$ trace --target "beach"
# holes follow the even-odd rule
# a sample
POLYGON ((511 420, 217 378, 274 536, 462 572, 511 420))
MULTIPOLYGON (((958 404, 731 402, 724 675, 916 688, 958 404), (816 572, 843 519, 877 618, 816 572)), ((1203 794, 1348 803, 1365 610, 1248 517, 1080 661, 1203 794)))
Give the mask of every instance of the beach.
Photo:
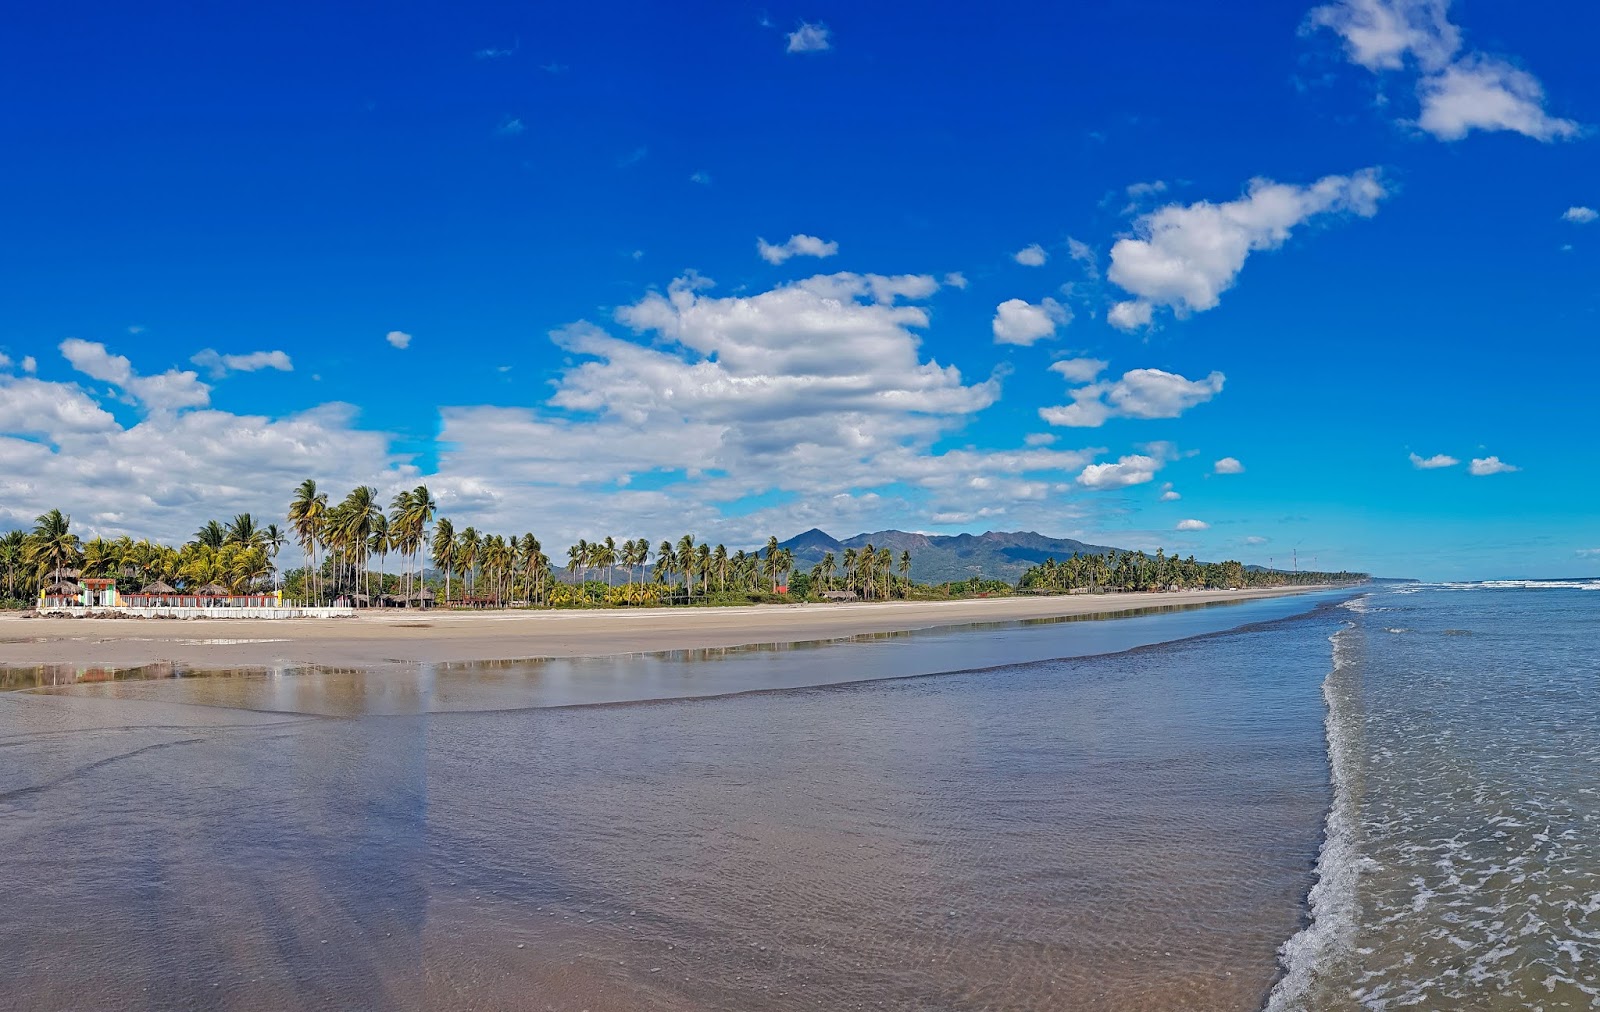
POLYGON ((1217 590, 1129 594, 1012 597, 966 600, 618 610, 492 611, 377 610, 348 619, 176 620, 26 617, 0 612, 0 666, 57 665, 133 667, 168 662, 198 668, 298 665, 373 667, 401 664, 555 658, 802 642, 967 625, 1116 615, 1153 608, 1188 607, 1299 594, 1323 588, 1288 587, 1231 591, 1217 590))

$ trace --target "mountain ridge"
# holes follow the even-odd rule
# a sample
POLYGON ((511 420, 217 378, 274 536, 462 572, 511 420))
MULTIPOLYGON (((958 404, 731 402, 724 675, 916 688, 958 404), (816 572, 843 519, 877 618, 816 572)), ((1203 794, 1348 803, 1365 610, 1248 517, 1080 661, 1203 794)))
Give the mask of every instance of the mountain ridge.
POLYGON ((925 583, 940 583, 977 577, 1015 581, 1030 567, 1052 557, 1061 560, 1075 554, 1106 554, 1123 549, 1086 543, 1072 538, 1053 538, 1031 531, 987 531, 982 534, 937 535, 889 529, 839 539, 818 528, 813 528, 778 544, 793 553, 797 570, 805 570, 820 562, 824 552, 833 551, 839 557, 845 548, 861 549, 871 543, 875 549, 888 548, 898 557, 903 550, 912 553, 911 579, 925 583))

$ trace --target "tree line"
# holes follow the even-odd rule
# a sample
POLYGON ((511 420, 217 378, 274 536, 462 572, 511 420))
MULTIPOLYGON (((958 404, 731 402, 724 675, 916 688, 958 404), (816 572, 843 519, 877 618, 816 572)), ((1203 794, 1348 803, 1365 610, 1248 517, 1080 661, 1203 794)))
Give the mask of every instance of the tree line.
POLYGON ((1192 554, 1185 559, 1159 548, 1153 556, 1141 551, 1114 551, 1104 554, 1075 553, 1060 563, 1053 557, 1026 570, 1017 583, 1017 589, 1058 592, 1103 590, 1129 592, 1186 589, 1217 589, 1350 583, 1366 580, 1368 574, 1348 572, 1286 571, 1248 567, 1233 559, 1219 562, 1198 562, 1192 554))

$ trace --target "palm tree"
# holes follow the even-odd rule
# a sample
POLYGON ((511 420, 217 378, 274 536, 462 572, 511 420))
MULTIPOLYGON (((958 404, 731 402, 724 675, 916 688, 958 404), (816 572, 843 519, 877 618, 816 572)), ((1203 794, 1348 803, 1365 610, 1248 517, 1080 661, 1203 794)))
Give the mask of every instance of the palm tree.
POLYGON ((911 558, 909 550, 903 550, 900 557, 899 563, 900 573, 903 581, 902 590, 902 597, 909 596, 910 580, 909 576, 911 565, 911 558))
POLYGON ((764 574, 770 578, 772 591, 776 593, 778 583, 777 579, 779 570, 779 543, 775 536, 770 536, 764 551, 764 574))
POLYGON ((662 540, 657 549, 657 559, 653 571, 653 577, 658 582, 667 582, 674 570, 676 559, 671 541, 662 540))
POLYGON ((469 526, 461 533, 456 552, 456 561, 463 575, 467 596, 473 596, 474 572, 478 562, 481 543, 480 536, 474 527, 469 526))
POLYGON ((695 544, 692 535, 686 534, 680 538, 676 547, 675 568, 684 578, 685 590, 692 601, 693 587, 695 575, 695 544))
POLYGON ((224 527, 216 520, 210 520, 196 531, 194 538, 195 542, 211 549, 219 548, 227 541, 227 533, 224 527))
POLYGON ((349 493, 336 509, 333 518, 336 539, 354 568, 355 580, 359 586, 371 552, 373 533, 380 519, 385 519, 380 507, 377 490, 370 486, 358 486, 349 493))
POLYGON ((319 572, 316 557, 316 548, 320 541, 327 513, 327 494, 318 491, 315 480, 305 479, 297 489, 288 511, 288 520, 307 561, 307 587, 308 595, 312 593, 312 580, 319 572))
POLYGON ((712 565, 718 575, 719 593, 726 593, 727 585, 729 562, 729 555, 725 545, 718 543, 712 557, 712 565))
POLYGON ((372 517, 371 528, 367 540, 367 547, 369 554, 376 554, 380 557, 378 583, 378 594, 382 595, 386 570, 386 557, 394 543, 388 517, 379 509, 372 517))
POLYGON ((24 554, 26 535, 20 530, 13 530, 0 537, 0 567, 4 572, 6 580, 8 598, 14 598, 16 594, 16 580, 24 564, 24 554))
POLYGON ((71 519, 57 508, 37 517, 33 531, 25 539, 24 562, 33 569, 37 582, 41 582, 50 573, 65 569, 76 568, 82 557, 82 548, 80 538, 70 531, 71 519))
POLYGON ((446 577, 446 591, 445 600, 447 604, 451 595, 451 577, 457 563, 457 546, 453 524, 448 518, 441 518, 435 528, 431 549, 431 560, 436 569, 442 570, 446 577))
MULTIPOLYGON (((250 513, 242 513, 235 516, 224 530, 223 543, 241 546, 266 548, 266 530, 258 526, 250 513)), ((210 525, 205 529, 209 532, 210 525)))

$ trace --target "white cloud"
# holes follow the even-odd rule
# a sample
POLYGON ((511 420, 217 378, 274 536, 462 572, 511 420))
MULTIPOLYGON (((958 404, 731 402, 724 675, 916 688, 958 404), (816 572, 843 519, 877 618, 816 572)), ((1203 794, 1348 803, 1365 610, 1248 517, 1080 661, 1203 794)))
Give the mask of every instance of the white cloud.
POLYGON ((1043 266, 1047 262, 1048 256, 1045 250, 1039 244, 1035 243, 1025 247, 1014 254, 1013 258, 1018 264, 1033 267, 1043 266))
POLYGON ((253 372, 265 369, 271 369, 288 372, 293 370, 291 358, 282 350, 260 351, 244 354, 221 354, 209 347, 191 357, 191 362, 207 371, 213 379, 219 379, 231 372, 253 372))
POLYGON ((965 289, 968 284, 968 280, 962 272, 947 272, 942 279, 942 284, 948 287, 959 289, 965 289))
POLYGON ((1503 462, 1496 456, 1491 456, 1484 458, 1473 458, 1469 465, 1469 473, 1474 476, 1485 476, 1520 471, 1519 467, 1503 462))
POLYGON ((710 186, 713 180, 708 172, 702 170, 694 172, 689 178, 690 181, 700 185, 710 186))
POLYGON ((1270 538, 1259 536, 1246 536, 1243 540, 1246 545, 1253 546, 1258 546, 1266 544, 1270 542, 1270 538))
POLYGON ((0 352, 0 369, 9 369, 12 364, 12 360, 4 352, 0 352))
POLYGON ((1230 475, 1243 473, 1245 469, 1241 462, 1235 457, 1225 457, 1216 461, 1214 467, 1214 473, 1220 475, 1230 475))
POLYGON ((1079 383, 1092 383, 1108 365, 1108 361, 1085 357, 1055 361, 1048 367, 1050 371, 1058 373, 1070 382, 1079 383))
POLYGON ((1064 326, 1071 322, 1072 316, 1070 309, 1053 299, 1047 297, 1037 306, 1020 299, 1011 299, 999 304, 992 322, 992 330, 996 343, 1028 346, 1042 339, 1053 336, 1058 325, 1064 326))
POLYGON ((1051 425, 1075 427, 1098 427, 1108 419, 1118 417, 1148 419, 1177 417, 1190 408, 1210 400, 1224 388, 1225 376, 1220 372, 1213 372, 1203 380, 1190 380, 1180 375, 1156 369, 1136 369, 1124 373, 1120 379, 1089 384, 1072 391, 1073 403, 1062 406, 1040 408, 1040 417, 1051 425))
POLYGON ((1162 180, 1156 180, 1149 182, 1137 182, 1126 186, 1126 193, 1130 198, 1135 199, 1162 194, 1168 190, 1168 184, 1162 180))
POLYGON ((1421 110, 1417 125, 1441 140, 1452 141, 1464 138, 1471 130, 1514 132, 1542 141, 1577 137, 1580 127, 1573 121, 1549 116, 1544 110, 1544 91, 1536 78, 1504 61, 1473 54, 1419 83, 1421 110))
POLYGON ((1178 531, 1192 532, 1203 531, 1209 529, 1209 524, 1203 521, 1196 519, 1184 519, 1179 521, 1175 528, 1178 531))
POLYGON ((394 348, 403 350, 408 348, 412 340, 412 335, 402 331, 395 330, 387 333, 385 339, 394 348))
POLYGON ((1449 0, 1338 0, 1312 10, 1307 23, 1309 28, 1328 28, 1342 37, 1350 61, 1374 72, 1407 70, 1414 63, 1420 112, 1416 125, 1444 141, 1460 140, 1472 130, 1509 131, 1544 141, 1578 136, 1578 124, 1548 115, 1544 108, 1545 96, 1539 80, 1509 62, 1474 51, 1462 52, 1462 32, 1447 18, 1449 0))
POLYGON ((34 374, 37 370, 37 361, 32 355, 24 356, 20 363, 22 371, 29 374, 34 374))
POLYGON ((134 370, 128 357, 110 354, 103 344, 69 337, 58 348, 74 369, 90 377, 110 384, 121 390, 127 399, 148 409, 165 411, 206 406, 209 402, 210 387, 201 382, 195 372, 174 370, 155 375, 141 375, 134 370))
POLYGON ((826 26, 821 24, 803 23, 793 32, 787 34, 787 43, 786 52, 791 53, 804 53, 825 51, 831 48, 830 32, 826 26))
POLYGON ((1371 217, 1386 192, 1376 169, 1365 169, 1347 176, 1329 176, 1305 187, 1264 179, 1252 180, 1244 197, 1218 204, 1203 201, 1188 205, 1167 205, 1134 220, 1135 236, 1119 239, 1112 248, 1108 278, 1137 298, 1115 304, 1107 319, 1114 325, 1127 330, 1150 324, 1155 307, 1169 307, 1180 316, 1216 307, 1221 293, 1231 287, 1250 253, 1282 247, 1296 227, 1315 218, 1339 213, 1371 217))
POLYGON ((525 132, 525 126, 519 118, 507 116, 496 129, 496 133, 502 136, 511 137, 517 136, 525 132))
POLYGON ((1600 548, 1592 548, 1588 549, 1578 549, 1576 554, 1587 557, 1600 556, 1600 548))
POLYGON ((1049 433, 1030 433, 1024 436, 1024 442, 1026 446, 1031 447, 1049 446, 1053 444, 1057 441, 1057 437, 1053 434, 1049 433))
POLYGON ((1442 453, 1425 458, 1413 452, 1408 455, 1413 468, 1424 470, 1444 468, 1455 466, 1459 463, 1458 459, 1442 453))
POLYGON ((1182 496, 1174 488, 1173 483, 1169 482, 1163 484, 1159 498, 1161 502, 1171 502, 1181 500, 1182 496))
POLYGON ((823 240, 814 236, 803 234, 794 234, 784 243, 775 245, 767 242, 764 238, 758 238, 757 244, 758 254, 771 264, 778 265, 795 256, 807 256, 824 258, 836 255, 839 247, 837 242, 823 240))
POLYGON ((1142 454, 1122 456, 1116 463, 1092 464, 1085 467, 1076 479, 1079 484, 1087 488, 1099 490, 1122 488, 1151 481, 1164 463, 1156 457, 1142 454))
POLYGON ((1594 209, 1586 206, 1571 206, 1563 213, 1562 220, 1577 224, 1588 224, 1600 217, 1600 213, 1594 209))

